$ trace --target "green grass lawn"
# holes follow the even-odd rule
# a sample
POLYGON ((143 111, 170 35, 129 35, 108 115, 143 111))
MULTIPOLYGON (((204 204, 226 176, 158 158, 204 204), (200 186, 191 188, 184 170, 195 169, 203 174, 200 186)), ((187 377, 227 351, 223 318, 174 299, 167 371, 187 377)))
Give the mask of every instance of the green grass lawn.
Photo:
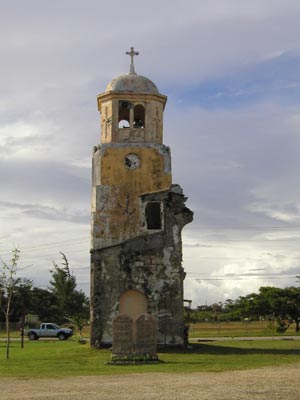
POLYGON ((184 351, 168 351, 159 353, 160 364, 144 365, 114 366, 105 364, 110 358, 110 350, 92 350, 88 344, 82 345, 75 340, 61 341, 50 341, 41 340, 30 342, 25 342, 25 347, 21 350, 19 342, 12 342, 11 347, 11 356, 10 360, 5 360, 5 342, 0 342, 0 377, 55 377, 85 375, 99 375, 132 373, 141 372, 145 373, 150 372, 198 372, 202 371, 209 372, 214 372, 272 366, 299 362, 300 350, 300 341, 291 340, 257 341, 250 341, 205 342, 193 344, 191 349, 184 351))

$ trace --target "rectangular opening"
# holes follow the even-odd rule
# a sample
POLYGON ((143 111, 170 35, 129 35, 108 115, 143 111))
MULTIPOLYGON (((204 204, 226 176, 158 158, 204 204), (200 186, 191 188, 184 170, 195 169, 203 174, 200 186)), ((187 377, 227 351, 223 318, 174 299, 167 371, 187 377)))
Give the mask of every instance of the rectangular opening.
POLYGON ((146 205, 145 212, 147 228, 149 230, 160 230, 162 227, 161 203, 162 202, 148 202, 146 205))

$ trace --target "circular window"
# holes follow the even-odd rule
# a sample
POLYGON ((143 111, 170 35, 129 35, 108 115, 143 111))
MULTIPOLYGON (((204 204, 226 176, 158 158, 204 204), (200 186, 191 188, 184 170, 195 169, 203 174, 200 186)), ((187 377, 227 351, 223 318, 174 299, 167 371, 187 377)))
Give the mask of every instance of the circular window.
POLYGON ((140 165, 140 158, 135 154, 131 153, 127 155, 126 155, 124 159, 124 165, 129 169, 135 169, 139 167, 140 165))

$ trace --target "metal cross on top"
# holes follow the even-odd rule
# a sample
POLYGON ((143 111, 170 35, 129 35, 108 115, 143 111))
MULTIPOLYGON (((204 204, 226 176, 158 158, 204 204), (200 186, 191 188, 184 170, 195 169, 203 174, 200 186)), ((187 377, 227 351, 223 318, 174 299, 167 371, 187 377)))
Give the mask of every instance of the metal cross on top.
POLYGON ((139 54, 139 52, 135 51, 134 48, 135 47, 131 47, 129 52, 128 50, 125 54, 129 55, 131 58, 130 70, 130 74, 135 74, 136 72, 135 73, 134 62, 134 56, 140 55, 139 54))

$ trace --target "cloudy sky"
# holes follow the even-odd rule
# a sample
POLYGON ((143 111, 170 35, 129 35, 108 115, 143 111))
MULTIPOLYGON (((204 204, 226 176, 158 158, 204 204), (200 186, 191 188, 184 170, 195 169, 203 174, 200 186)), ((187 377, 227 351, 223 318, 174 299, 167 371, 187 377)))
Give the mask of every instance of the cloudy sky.
POLYGON ((21 251, 20 274, 33 279, 36 286, 47 287, 53 260, 60 263, 60 250, 66 254, 80 287, 89 292, 90 172, 92 149, 100 140, 99 116, 95 97, 104 90, 109 80, 129 70, 129 58, 124 53, 133 45, 140 53, 135 62, 137 72, 150 78, 168 98, 164 122, 164 142, 172 148, 173 182, 181 184, 188 198, 188 206, 195 212, 194 221, 184 229, 185 297, 193 300, 193 305, 217 302, 247 294, 265 285, 281 286, 296 285, 296 275, 300 275, 300 39, 300 0, 219 0, 153 1, 53 0, 0 0, 0 232, 0 256, 9 261, 11 249, 18 247, 21 251))

